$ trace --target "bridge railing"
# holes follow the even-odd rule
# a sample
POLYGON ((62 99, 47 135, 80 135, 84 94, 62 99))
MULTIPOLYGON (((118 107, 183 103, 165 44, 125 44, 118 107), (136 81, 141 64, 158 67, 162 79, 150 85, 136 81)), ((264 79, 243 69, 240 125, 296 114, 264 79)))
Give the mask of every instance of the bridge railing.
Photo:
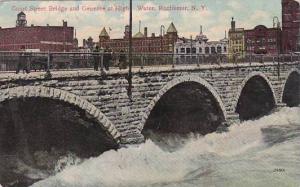
MULTIPOLYGON (((97 52, 36 52, 4 51, 0 52, 0 71, 43 71, 53 71, 79 69, 94 69, 98 70, 112 68, 126 69, 128 66, 128 57, 127 53, 97 52)), ((300 54, 261 55, 249 54, 242 56, 234 56, 218 54, 209 55, 207 54, 184 54, 186 55, 170 53, 133 53, 132 58, 133 67, 139 67, 141 68, 149 66, 163 66, 194 65, 200 66, 209 64, 211 65, 215 64, 234 63, 259 63, 272 62, 276 63, 300 61, 300 54)))

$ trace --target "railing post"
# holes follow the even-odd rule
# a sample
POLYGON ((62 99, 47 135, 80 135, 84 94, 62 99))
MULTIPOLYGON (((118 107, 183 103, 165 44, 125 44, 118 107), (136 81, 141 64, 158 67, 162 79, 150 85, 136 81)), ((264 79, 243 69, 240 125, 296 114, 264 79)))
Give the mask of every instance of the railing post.
POLYGON ((145 68, 144 67, 143 65, 144 63, 144 57, 142 53, 141 55, 141 69, 145 68))
POLYGON ((172 68, 175 68, 174 55, 174 51, 172 54, 172 68))
POLYGON ((51 78, 52 76, 50 70, 50 64, 52 59, 50 51, 48 51, 47 58, 47 70, 45 76, 45 78, 51 78))
POLYGON ((280 79, 280 55, 278 55, 277 69, 278 79, 279 81, 280 79))
POLYGON ((250 57, 249 64, 251 68, 252 62, 252 52, 250 52, 250 57))
POLYGON ((50 52, 48 50, 47 59, 47 72, 50 72, 50 60, 51 56, 50 58, 50 52))
POLYGON ((101 54, 100 67, 100 71, 103 72, 103 71, 104 67, 103 69, 104 63, 103 64, 104 56, 103 52, 101 52, 100 56, 101 54))

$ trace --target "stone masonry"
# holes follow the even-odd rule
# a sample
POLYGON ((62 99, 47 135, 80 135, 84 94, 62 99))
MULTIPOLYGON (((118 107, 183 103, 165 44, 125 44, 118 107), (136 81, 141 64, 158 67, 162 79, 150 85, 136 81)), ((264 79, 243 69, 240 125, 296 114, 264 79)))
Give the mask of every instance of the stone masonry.
POLYGON ((68 103, 86 111, 87 115, 95 119, 98 123, 114 140, 120 144, 139 143, 144 140, 141 132, 147 119, 155 105, 164 94, 173 87, 181 83, 190 81, 198 83, 206 87, 215 98, 223 112, 225 118, 228 123, 232 123, 238 120, 239 116, 235 112, 240 95, 248 80, 255 76, 260 76, 267 82, 271 89, 277 106, 285 106, 282 102, 282 98, 284 87, 289 76, 293 72, 300 74, 300 62, 294 62, 292 63, 281 63, 279 67, 276 63, 269 63, 261 64, 257 63, 247 64, 249 63, 235 65, 231 64, 191 66, 161 67, 155 67, 140 69, 133 69, 133 79, 132 100, 128 99, 127 90, 128 84, 126 78, 127 71, 112 70, 103 75, 99 72, 95 72, 91 70, 52 72, 52 78, 45 78, 44 73, 33 73, 26 75, 21 74, 19 75, 4 73, 0 75, 0 103, 15 98, 38 97, 53 99, 68 103))

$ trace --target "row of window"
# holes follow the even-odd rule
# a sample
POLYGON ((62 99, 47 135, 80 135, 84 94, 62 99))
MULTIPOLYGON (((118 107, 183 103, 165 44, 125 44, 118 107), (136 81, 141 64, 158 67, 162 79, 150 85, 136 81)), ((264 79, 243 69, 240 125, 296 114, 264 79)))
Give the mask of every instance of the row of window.
MULTIPOLYGON (((138 46, 148 46, 155 45, 155 46, 162 45, 166 45, 171 44, 173 43, 167 40, 158 40, 152 41, 154 40, 150 40, 148 41, 133 41, 133 45, 138 46)), ((103 42, 104 45, 107 44, 112 47, 119 47, 126 46, 128 45, 128 41, 119 41, 117 42, 103 42)))
MULTIPOLYGON (((260 46, 263 47, 270 49, 277 49, 277 46, 275 45, 272 45, 268 46, 260 46)), ((247 47, 246 46, 246 50, 253 50, 257 47, 251 46, 247 47)))
POLYGON ((243 48, 241 47, 235 47, 232 49, 233 53, 234 53, 243 51, 243 48))
POLYGON ((231 43, 232 45, 241 44, 243 43, 243 40, 231 40, 231 43))
POLYGON ((276 39, 275 38, 267 39, 267 40, 263 38, 264 39, 258 40, 253 40, 249 39, 248 38, 247 43, 253 43, 251 44, 257 43, 266 42, 273 43, 271 42, 276 42, 276 39))
MULTIPOLYGON (((222 47, 218 46, 217 48, 215 47, 205 47, 204 50, 205 54, 214 53, 222 53, 222 47)), ((192 48, 180 48, 180 53, 193 54, 197 53, 197 49, 194 47, 192 48)), ((227 51, 227 47, 225 47, 227 46, 223 47, 223 52, 226 53, 227 51)), ((200 47, 198 50, 199 53, 203 53, 203 49, 200 47)), ((179 53, 179 49, 176 49, 176 53, 178 54, 179 53)))

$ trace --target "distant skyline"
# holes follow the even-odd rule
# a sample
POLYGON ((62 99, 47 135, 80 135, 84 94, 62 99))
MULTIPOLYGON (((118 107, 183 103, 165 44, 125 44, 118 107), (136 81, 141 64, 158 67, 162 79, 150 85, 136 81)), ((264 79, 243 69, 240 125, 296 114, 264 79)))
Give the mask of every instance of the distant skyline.
MULTIPOLYGON (((139 31, 139 19, 142 22, 141 29, 142 32, 144 27, 148 27, 148 34, 155 33, 159 36, 160 30, 160 26, 163 25, 167 28, 171 22, 174 22, 180 36, 187 37, 193 36, 194 39, 198 33, 202 24, 204 34, 206 34, 210 40, 218 40, 224 38, 225 33, 230 27, 231 16, 235 18, 237 27, 241 27, 249 29, 261 24, 272 28, 272 20, 275 15, 281 20, 281 0, 200 0, 133 0, 133 34, 139 31), (159 11, 158 6, 173 6, 190 7, 194 6, 202 10, 194 11, 159 11), (157 10, 147 11, 138 11, 137 6, 155 7, 157 10)), ((15 26, 16 17, 20 10, 27 8, 24 12, 27 16, 28 25, 44 25, 48 24, 53 25, 62 25, 62 20, 68 21, 68 26, 73 26, 76 30, 79 43, 82 44, 82 39, 90 36, 96 41, 98 41, 98 37, 103 27, 107 27, 108 32, 111 27, 110 33, 111 38, 116 38, 123 37, 124 27, 128 22, 128 12, 126 8, 129 4, 124 1, 116 0, 105 1, 100 1, 12 1, 8 1, 0 2, 0 26, 3 28, 15 26), (120 6, 117 8, 124 8, 125 11, 91 11, 83 10, 83 7, 87 8, 98 7, 109 7, 115 5, 120 6), (49 6, 55 7, 58 6, 68 8, 67 12, 53 11, 49 11, 49 6), (40 8, 40 12, 28 11, 31 7, 40 8), (80 10, 71 12, 69 8, 80 6, 80 10), (48 10, 41 9, 47 7, 48 10)))

